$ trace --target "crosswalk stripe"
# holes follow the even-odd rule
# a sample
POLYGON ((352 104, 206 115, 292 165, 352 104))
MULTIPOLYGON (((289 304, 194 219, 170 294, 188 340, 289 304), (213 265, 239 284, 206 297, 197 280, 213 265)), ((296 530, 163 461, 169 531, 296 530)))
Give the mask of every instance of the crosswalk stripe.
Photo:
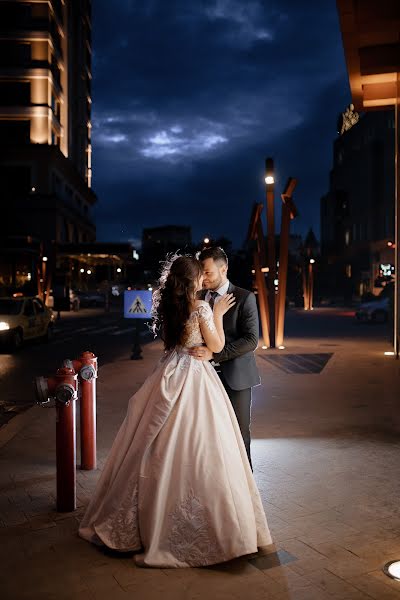
MULTIPOLYGON (((58 328, 56 326, 53 331, 54 331, 55 334, 58 334, 66 331, 66 330, 62 328, 58 328)), ((90 328, 88 327, 83 327, 78 329, 77 329, 72 332, 77 333, 82 332, 85 331, 86 331, 90 328)))
POLYGON ((117 325, 113 325, 111 326, 103 327, 102 329, 98 329, 94 328, 91 330, 93 333, 101 333, 117 329, 118 326, 117 325))
POLYGON ((123 334, 132 332, 136 329, 133 327, 130 328, 122 329, 111 333, 111 335, 123 335, 123 334))

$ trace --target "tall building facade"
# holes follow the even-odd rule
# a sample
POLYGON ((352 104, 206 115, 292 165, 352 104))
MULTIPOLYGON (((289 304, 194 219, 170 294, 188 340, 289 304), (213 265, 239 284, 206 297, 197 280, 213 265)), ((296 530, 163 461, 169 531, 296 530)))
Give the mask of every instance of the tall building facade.
POLYGON ((361 118, 348 121, 346 127, 342 127, 343 119, 339 124, 339 135, 333 145, 333 167, 330 173, 329 191, 321 200, 321 251, 326 279, 331 288, 328 292, 333 295, 362 295, 368 292, 377 293, 379 287, 388 277, 387 273, 394 270, 394 253, 393 249, 394 227, 394 110, 365 113, 361 118))
POLYGON ((94 242, 95 228, 91 213, 96 197, 91 188, 92 177, 91 118, 91 0, 6 1, 0 0, 0 172, 2 213, 1 228, 0 288, 17 287, 35 277, 41 267, 40 262, 45 254, 50 268, 51 261, 56 264, 57 244, 94 242))

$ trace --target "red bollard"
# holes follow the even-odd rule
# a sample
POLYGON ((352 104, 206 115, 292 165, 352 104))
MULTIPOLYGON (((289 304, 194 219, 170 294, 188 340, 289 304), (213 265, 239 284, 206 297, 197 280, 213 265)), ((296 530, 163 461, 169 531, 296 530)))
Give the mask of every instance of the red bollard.
POLYGON ((80 424, 81 446, 81 469, 86 470, 91 470, 96 469, 97 463, 96 456, 97 452, 96 437, 96 381, 98 370, 97 357, 91 352, 85 350, 78 359, 72 361, 73 367, 78 373, 81 393, 80 394, 80 424))
POLYGON ((56 375, 50 378, 38 377, 35 381, 37 400, 39 404, 44 404, 54 398, 56 402, 56 457, 57 479, 57 512, 68 512, 76 510, 76 407, 75 402, 77 398, 77 376, 73 369, 64 367, 57 370, 56 375))

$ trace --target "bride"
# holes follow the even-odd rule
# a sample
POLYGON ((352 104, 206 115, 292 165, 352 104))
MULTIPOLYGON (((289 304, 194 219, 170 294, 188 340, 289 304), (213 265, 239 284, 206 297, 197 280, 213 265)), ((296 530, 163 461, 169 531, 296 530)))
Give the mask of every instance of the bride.
POLYGON ((138 565, 157 567, 195 567, 215 564, 248 554, 272 543, 259 493, 251 471, 241 434, 231 403, 217 374, 210 363, 196 360, 188 354, 188 348, 205 345, 213 352, 221 351, 225 342, 222 317, 236 303, 231 294, 227 294, 216 304, 213 312, 207 302, 196 300, 197 292, 202 289, 201 263, 191 256, 175 256, 165 264, 158 289, 153 296, 154 327, 160 329, 165 348, 164 356, 143 385, 130 400, 126 417, 117 435, 94 493, 79 528, 79 535, 88 541, 120 551, 135 551, 134 560, 138 565))

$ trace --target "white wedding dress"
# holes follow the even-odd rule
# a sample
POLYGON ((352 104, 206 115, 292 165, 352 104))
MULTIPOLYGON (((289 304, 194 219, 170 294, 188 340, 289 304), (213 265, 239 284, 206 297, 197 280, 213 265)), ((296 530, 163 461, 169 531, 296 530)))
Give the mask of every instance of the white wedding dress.
POLYGON ((192 313, 186 326, 185 345, 165 354, 149 378, 130 400, 126 417, 116 437, 95 491, 80 526, 79 533, 84 539, 120 551, 140 551, 133 556, 137 564, 156 567, 196 567, 220 563, 244 555, 257 552, 258 548, 272 543, 261 500, 248 460, 235 414, 224 388, 213 367, 206 361, 199 361, 187 354, 187 348, 203 344, 200 328, 201 319, 211 329, 215 327, 211 309, 205 301, 192 313))

